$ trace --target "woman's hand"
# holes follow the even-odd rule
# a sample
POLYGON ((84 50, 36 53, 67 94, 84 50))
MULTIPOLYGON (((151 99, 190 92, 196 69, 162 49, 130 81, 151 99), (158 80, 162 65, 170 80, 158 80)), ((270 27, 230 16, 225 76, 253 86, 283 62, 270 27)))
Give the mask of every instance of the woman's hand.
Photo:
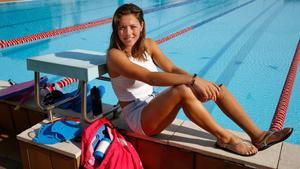
POLYGON ((194 84, 191 87, 195 94, 198 99, 202 102, 209 101, 207 100, 212 100, 216 101, 219 94, 220 88, 219 86, 213 83, 197 77, 196 76, 194 84))

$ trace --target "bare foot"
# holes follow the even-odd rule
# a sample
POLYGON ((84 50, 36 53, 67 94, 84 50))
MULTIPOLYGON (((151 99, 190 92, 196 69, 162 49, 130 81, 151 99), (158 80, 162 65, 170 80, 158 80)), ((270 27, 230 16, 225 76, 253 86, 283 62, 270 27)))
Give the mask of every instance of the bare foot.
POLYGON ((217 140, 216 145, 219 148, 223 149, 223 150, 231 152, 239 155, 246 156, 251 156, 257 153, 258 151, 256 147, 248 141, 240 138, 238 136, 232 135, 232 136, 227 143, 220 141, 222 140, 217 140))

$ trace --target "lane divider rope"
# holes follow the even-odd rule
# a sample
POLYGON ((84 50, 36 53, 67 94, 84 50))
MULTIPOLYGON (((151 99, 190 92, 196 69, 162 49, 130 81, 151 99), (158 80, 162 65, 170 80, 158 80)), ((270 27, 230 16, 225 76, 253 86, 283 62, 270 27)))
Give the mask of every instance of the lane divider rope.
MULTIPOLYGON (((81 30, 93 27, 102 25, 108 23, 112 21, 112 18, 102 18, 104 19, 100 19, 82 24, 67 27, 53 30, 45 32, 35 34, 9 40, 0 40, 0 48, 5 48, 14 46, 34 41, 50 38, 52 38, 59 35, 72 32, 81 30)), ((194 2, 198 1, 200 0, 191 0, 187 1, 172 3, 162 6, 155 7, 153 8, 145 9, 144 13, 149 13, 174 7, 179 7, 177 6, 183 5, 194 2)))
POLYGON ((103 18, 105 19, 101 19, 94 21, 78 25, 72 26, 67 27, 53 30, 46 32, 39 33, 27 36, 22 36, 24 37, 17 38, 10 40, 0 40, 0 48, 4 48, 17 45, 34 41, 52 37, 63 34, 71 32, 89 28, 105 24, 110 22, 113 20, 110 18, 103 18))
POLYGON ((271 123, 269 130, 279 130, 283 128, 284 122, 285 121, 287 112, 292 91, 296 77, 297 73, 298 66, 300 61, 300 41, 299 39, 298 43, 294 56, 294 57, 290 66, 288 74, 280 97, 271 123))

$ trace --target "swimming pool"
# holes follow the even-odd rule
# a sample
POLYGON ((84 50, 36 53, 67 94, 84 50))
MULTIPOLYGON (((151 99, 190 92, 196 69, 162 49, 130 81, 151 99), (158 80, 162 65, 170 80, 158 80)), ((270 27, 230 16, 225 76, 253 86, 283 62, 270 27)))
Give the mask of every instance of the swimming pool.
MULTIPOLYGON (((270 0, 266 1, 250 0, 165 0, 158 1, 150 0, 122 1, 99 0, 90 2, 86 0, 76 1, 31 1, 20 3, 14 3, 0 4, 0 40, 7 40, 76 25, 104 18, 110 18, 117 6, 124 3, 131 2, 138 4, 145 10, 146 29, 147 35, 155 40, 161 40, 160 47, 174 63, 191 73, 196 73, 201 77, 227 86, 237 98, 253 120, 261 129, 268 129, 278 102, 300 35, 300 24, 297 19, 300 14, 300 1, 294 0, 270 0)), ((108 46, 111 29, 111 25, 108 23, 97 26, 53 37, 1 49, 0 57, 1 61, 0 66, 1 71, 0 80, 12 79, 17 82, 33 79, 33 73, 26 70, 26 58, 33 56, 78 48, 105 52, 108 46)), ((296 106, 300 104, 300 77, 298 69, 286 119, 285 126, 295 127, 295 133, 286 141, 296 144, 300 144, 300 137, 299 108, 296 106)), ((226 117, 221 112, 214 104, 209 102, 204 104, 212 115, 223 127, 241 131, 238 127, 226 117)), ((106 86, 105 102, 115 103, 116 99, 109 83, 100 82, 106 86)), ((182 112, 177 117, 185 120, 187 119, 182 112)), ((58 77, 50 76, 51 80, 56 81, 58 77)), ((96 80, 91 84, 100 84, 96 80)), ((164 88, 156 88, 161 91, 164 88)))

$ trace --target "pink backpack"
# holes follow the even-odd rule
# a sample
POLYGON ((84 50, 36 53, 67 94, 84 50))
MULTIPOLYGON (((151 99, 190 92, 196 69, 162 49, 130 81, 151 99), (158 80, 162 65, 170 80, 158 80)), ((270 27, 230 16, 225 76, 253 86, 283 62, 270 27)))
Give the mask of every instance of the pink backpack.
POLYGON ((88 169, 143 169, 141 161, 136 151, 130 142, 127 142, 124 138, 113 126, 110 121, 103 117, 95 121, 91 124, 83 131, 81 145, 81 168, 88 169), (104 129, 105 128, 107 132, 105 133, 111 141, 108 147, 105 152, 104 156, 102 160, 97 160, 94 155, 95 147, 95 137, 99 131, 104 129))

